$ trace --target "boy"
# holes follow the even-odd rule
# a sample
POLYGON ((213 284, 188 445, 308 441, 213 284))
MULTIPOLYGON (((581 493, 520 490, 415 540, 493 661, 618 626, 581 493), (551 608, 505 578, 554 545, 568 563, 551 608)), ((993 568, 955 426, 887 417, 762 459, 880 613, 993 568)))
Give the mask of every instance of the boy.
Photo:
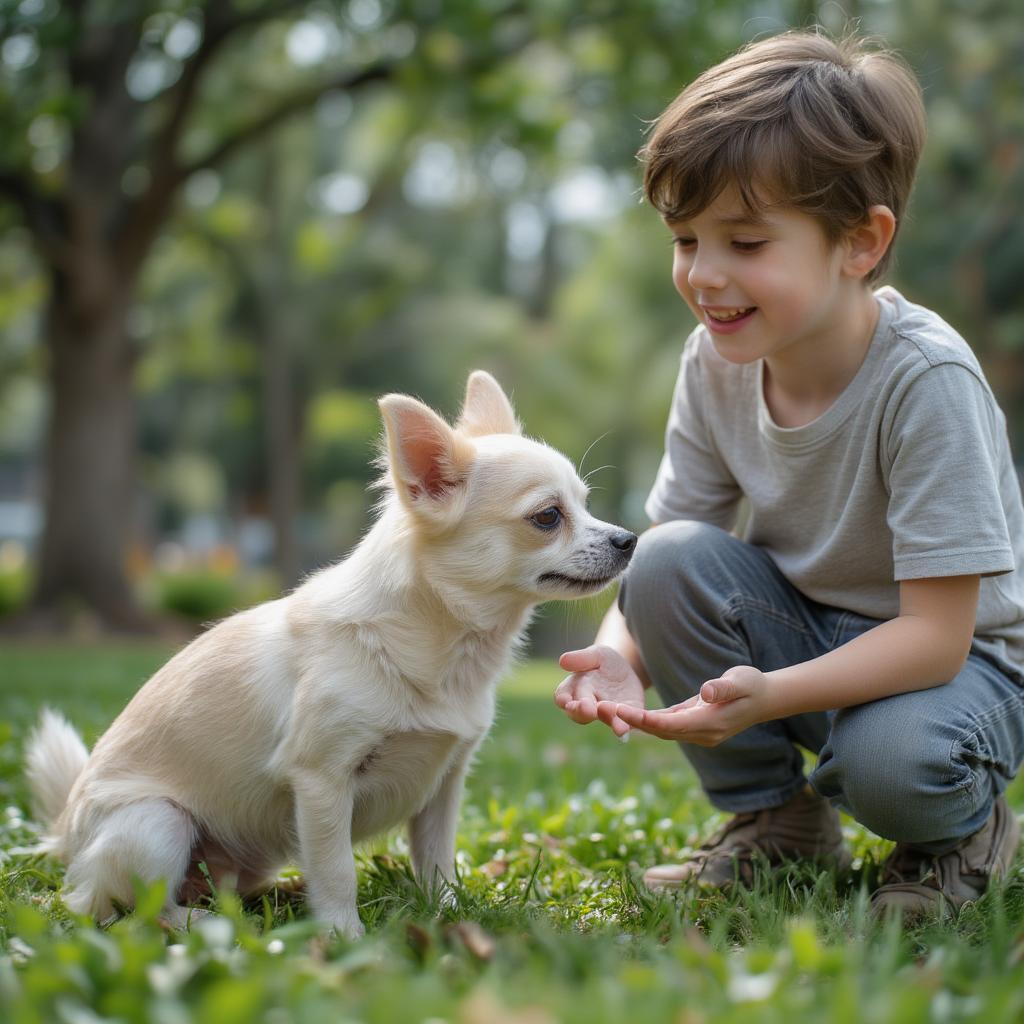
POLYGON ((633 728, 679 742, 713 805, 735 816, 686 863, 650 868, 644 879, 653 888, 750 882, 755 861, 807 857, 846 865, 837 807, 897 845, 884 866, 872 908, 913 917, 958 909, 1010 866, 1019 841, 1019 825, 1002 794, 1024 757, 1024 585, 1014 569, 1024 548, 1024 515, 1002 416, 971 349, 942 319, 887 287, 874 291, 906 207, 925 131, 920 89, 902 62, 852 39, 837 43, 815 33, 793 32, 754 43, 699 77, 663 112, 644 151, 645 193, 674 236, 673 284, 700 322, 685 344, 660 470, 646 507, 655 528, 644 535, 618 598, 589 649, 564 654, 559 664, 572 673, 556 690, 555 701, 575 722, 603 721, 621 736, 633 728), (644 711, 643 688, 654 684, 667 710, 644 711), (730 534, 741 497, 749 509, 742 540, 730 534), (808 786, 798 745, 819 755, 808 786))

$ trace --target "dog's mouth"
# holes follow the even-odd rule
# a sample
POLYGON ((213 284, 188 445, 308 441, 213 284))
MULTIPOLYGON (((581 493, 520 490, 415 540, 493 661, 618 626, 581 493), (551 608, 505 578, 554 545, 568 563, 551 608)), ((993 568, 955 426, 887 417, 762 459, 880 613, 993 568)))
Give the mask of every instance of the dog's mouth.
POLYGON ((597 577, 577 577, 555 572, 549 572, 541 575, 538 579, 539 584, 553 586, 583 592, 600 590, 614 580, 619 573, 614 573, 597 577))

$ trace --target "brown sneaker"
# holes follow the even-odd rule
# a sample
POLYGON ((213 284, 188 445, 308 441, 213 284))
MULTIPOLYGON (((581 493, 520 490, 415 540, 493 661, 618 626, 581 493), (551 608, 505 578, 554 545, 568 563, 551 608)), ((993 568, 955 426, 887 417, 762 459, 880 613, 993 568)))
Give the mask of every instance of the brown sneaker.
POLYGON ((959 911, 964 905, 979 898, 986 890, 991 879, 1004 875, 1012 864, 1020 839, 1020 824, 1004 797, 1000 796, 994 804, 992 813, 983 827, 964 839, 950 851, 939 855, 929 854, 910 845, 899 843, 883 864, 880 885, 871 898, 871 912, 878 917, 899 912, 905 922, 919 921, 927 917, 944 917, 959 911))
POLYGON ((691 882, 711 888, 726 888, 737 882, 751 886, 758 861, 774 867, 788 860, 808 859, 845 869, 849 867, 851 858, 843 842, 838 813, 808 785, 782 806, 734 816, 684 863, 654 866, 645 872, 642 882, 652 890, 677 889, 691 882))

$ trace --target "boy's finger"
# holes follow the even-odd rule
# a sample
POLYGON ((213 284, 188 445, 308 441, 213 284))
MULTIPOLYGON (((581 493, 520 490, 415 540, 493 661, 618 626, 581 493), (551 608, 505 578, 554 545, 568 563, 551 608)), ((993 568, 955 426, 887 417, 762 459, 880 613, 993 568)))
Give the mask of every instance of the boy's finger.
POLYGON ((569 701, 564 708, 565 713, 577 724, 589 724, 593 722, 597 719, 596 703, 591 699, 586 699, 569 701))
POLYGON ((610 727, 617 737, 622 738, 628 734, 631 727, 617 715, 617 709, 621 706, 611 701, 599 701, 597 707, 598 717, 602 722, 610 727))
POLYGON ((619 719, 632 726, 643 727, 650 713, 641 708, 638 708, 628 704, 613 704, 608 702, 614 709, 614 713, 619 719))
POLYGON ((560 707, 565 708, 567 704, 576 699, 574 691, 574 681, 573 677, 568 677, 557 687, 553 694, 554 702, 560 707))
POLYGON ((696 706, 702 699, 701 695, 698 693, 684 701, 663 709, 664 711, 669 712, 683 710, 696 706))
POLYGON ((600 661, 595 647, 591 646, 587 648, 563 653, 559 659, 559 664, 563 669, 573 672, 585 672, 599 667, 600 661))

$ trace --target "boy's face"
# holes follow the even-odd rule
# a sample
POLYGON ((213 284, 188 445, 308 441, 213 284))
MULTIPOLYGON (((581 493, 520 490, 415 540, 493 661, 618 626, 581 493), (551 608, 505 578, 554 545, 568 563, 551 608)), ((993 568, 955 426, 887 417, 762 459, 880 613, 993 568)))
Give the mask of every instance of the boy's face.
POLYGON ((667 222, 674 237, 673 279, 676 289, 710 333, 718 353, 730 362, 743 363, 778 355, 796 344, 814 342, 827 337, 844 315, 843 303, 856 292, 864 293, 862 283, 843 275, 843 245, 830 245, 818 220, 793 208, 773 207, 751 216, 734 187, 729 187, 706 209, 687 222, 667 222))

